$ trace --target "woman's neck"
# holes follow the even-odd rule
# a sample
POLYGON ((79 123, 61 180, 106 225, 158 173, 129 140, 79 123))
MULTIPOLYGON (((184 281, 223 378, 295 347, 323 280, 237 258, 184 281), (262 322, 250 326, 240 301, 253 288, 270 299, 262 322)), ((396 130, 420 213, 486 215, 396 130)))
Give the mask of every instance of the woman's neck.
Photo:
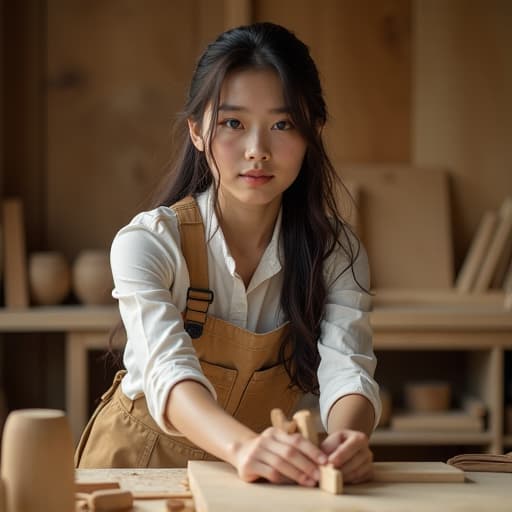
POLYGON ((217 211, 219 223, 232 256, 235 260, 237 271, 247 286, 262 256, 272 237, 276 220, 280 209, 280 199, 266 205, 248 205, 234 201, 227 201, 219 196, 217 211))

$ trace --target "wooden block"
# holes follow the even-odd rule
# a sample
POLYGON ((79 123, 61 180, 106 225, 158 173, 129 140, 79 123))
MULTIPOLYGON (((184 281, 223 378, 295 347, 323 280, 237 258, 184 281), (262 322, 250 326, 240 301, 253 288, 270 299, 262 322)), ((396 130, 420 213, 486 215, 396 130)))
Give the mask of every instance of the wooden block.
POLYGON ((109 489, 107 490, 94 491, 89 497, 89 509, 97 511, 119 511, 130 510, 133 506, 133 494, 129 491, 117 489, 109 489))
POLYGON ((343 481, 342 472, 338 469, 334 468, 333 464, 328 464, 320 467, 320 478, 319 487, 323 490, 328 492, 332 494, 343 494, 343 481))
POLYGON ((295 413, 293 417, 297 425, 298 430, 302 435, 316 446, 318 446, 319 441, 318 439, 318 435, 313 418, 310 411, 306 410, 300 410, 295 413))
POLYGON ((464 482, 465 478, 464 471, 458 469, 454 467, 441 462, 378 462, 374 464, 373 481, 384 482, 464 482))
POLYGON ((474 287, 479 271, 487 253, 490 243, 495 232, 498 221, 498 214, 493 211, 489 211, 484 214, 481 220, 472 241, 456 280, 455 287, 459 293, 469 293, 474 287))
POLYGON ((290 434, 297 431, 297 425, 294 420, 288 421, 282 410, 277 408, 271 410, 271 424, 275 427, 280 429, 290 434))
POLYGON ((5 306, 9 308, 25 308, 29 307, 29 301, 26 248, 24 222, 23 209, 21 200, 17 199, 7 199, 3 201, 3 226, 4 238, 3 242, 4 256, 4 266, 5 306))

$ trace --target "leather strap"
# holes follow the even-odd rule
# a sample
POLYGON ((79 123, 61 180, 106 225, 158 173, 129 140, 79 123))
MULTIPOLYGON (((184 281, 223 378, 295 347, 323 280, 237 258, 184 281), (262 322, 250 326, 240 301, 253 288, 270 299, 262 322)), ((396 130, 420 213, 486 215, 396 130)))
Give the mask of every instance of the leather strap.
POLYGON ((208 309, 214 297, 213 291, 208 288, 208 264, 203 221, 195 200, 192 196, 187 196, 170 207, 176 212, 178 218, 181 241, 181 248, 188 268, 190 280, 190 286, 187 292, 187 304, 184 316, 185 328, 192 338, 197 338, 202 335, 203 327, 206 322, 208 309))

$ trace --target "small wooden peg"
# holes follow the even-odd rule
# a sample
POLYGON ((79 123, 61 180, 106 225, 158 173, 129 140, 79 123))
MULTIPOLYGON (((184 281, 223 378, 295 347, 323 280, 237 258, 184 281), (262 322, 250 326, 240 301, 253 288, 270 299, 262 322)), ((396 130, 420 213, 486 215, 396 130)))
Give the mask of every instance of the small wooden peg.
POLYGON ((333 464, 328 464, 320 467, 320 478, 319 487, 323 490, 332 494, 343 494, 343 481, 342 472, 338 469, 334 468, 333 464))
POLYGON ((298 430, 302 435, 316 446, 318 446, 319 442, 318 436, 310 410, 300 410, 295 413, 293 417, 297 425, 298 430))

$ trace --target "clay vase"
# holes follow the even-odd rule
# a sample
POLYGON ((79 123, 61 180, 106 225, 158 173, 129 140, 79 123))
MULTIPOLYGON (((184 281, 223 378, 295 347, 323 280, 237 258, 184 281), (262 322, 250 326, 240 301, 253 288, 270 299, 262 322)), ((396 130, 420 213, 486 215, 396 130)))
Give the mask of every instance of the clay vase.
POLYGON ((112 295, 113 281, 110 266, 109 255, 107 251, 97 250, 86 250, 79 254, 73 265, 72 273, 73 289, 80 302, 87 305, 98 305, 109 304, 113 302, 112 295))
POLYGON ((2 441, 2 452, 1 471, 7 497, 6 510, 16 512, 69 512, 74 510, 74 476, 72 435, 64 412, 50 409, 27 409, 13 411, 7 418, 2 441))
POLYGON ((61 303, 66 297, 70 291, 71 287, 71 276, 70 267, 64 255, 58 252, 36 252, 29 255, 29 267, 28 271, 29 277, 30 294, 33 302, 39 305, 53 305, 61 303))

